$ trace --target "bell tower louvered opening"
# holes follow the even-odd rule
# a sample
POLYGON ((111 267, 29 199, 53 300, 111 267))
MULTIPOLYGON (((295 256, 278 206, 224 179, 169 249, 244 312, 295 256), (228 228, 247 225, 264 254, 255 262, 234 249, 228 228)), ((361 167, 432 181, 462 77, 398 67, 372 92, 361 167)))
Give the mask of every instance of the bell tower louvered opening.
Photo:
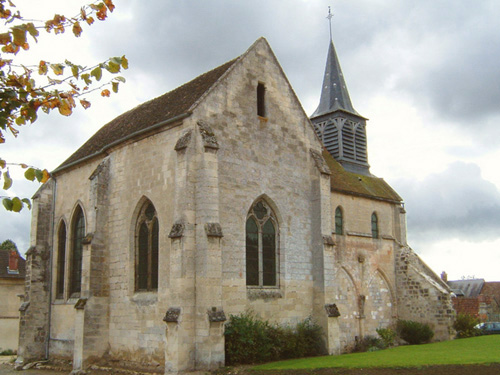
POLYGON ((333 42, 330 41, 320 101, 318 107, 311 117, 312 122, 318 135, 322 141, 325 147, 336 160, 348 171, 359 174, 370 175, 367 152, 366 121, 367 119, 358 114, 352 105, 351 101, 333 42))

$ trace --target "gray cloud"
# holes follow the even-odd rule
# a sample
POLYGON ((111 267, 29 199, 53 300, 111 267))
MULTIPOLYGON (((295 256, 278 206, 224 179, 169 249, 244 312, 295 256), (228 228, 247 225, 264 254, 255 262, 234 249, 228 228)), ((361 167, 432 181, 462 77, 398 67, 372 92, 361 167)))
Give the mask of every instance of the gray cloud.
POLYGON ((408 231, 413 238, 418 238, 419 243, 456 238, 464 240, 496 239, 500 237, 498 229, 500 225, 500 193, 494 184, 482 178, 480 168, 473 163, 455 162, 441 173, 429 175, 423 181, 416 181, 408 179, 395 181, 394 185, 405 199, 407 211, 408 231))

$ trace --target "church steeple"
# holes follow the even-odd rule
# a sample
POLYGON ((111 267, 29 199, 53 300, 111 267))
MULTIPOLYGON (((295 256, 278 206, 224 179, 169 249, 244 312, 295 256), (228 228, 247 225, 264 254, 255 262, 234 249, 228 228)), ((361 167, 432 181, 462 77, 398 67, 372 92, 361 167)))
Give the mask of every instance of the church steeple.
POLYGON ((353 107, 351 101, 335 48, 332 39, 329 46, 326 65, 321 94, 320 102, 316 110, 311 117, 313 118, 338 110, 343 110, 354 114, 359 115, 353 107))
MULTIPOLYGON (((310 118, 318 135, 329 152, 347 171, 366 175, 370 175, 367 153, 366 130, 366 118, 362 117, 353 107, 331 36, 330 28, 330 41, 319 106, 310 118)), ((328 17, 330 21, 332 16, 330 12, 328 17)))

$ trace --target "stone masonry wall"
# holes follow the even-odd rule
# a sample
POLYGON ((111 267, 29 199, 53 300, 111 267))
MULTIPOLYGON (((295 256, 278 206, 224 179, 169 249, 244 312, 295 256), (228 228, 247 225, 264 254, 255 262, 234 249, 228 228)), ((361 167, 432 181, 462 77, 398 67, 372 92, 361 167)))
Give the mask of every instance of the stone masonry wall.
POLYGON ((394 270, 394 248, 399 236, 399 218, 394 207, 399 204, 358 197, 332 192, 332 234, 335 246, 334 268, 328 284, 326 303, 337 305, 340 315, 337 319, 339 328, 339 352, 348 352, 354 347, 356 340, 368 335, 377 336, 376 329, 392 326, 397 315, 396 284, 394 270), (337 207, 341 208, 343 215, 343 234, 335 234, 335 211, 337 207), (372 238, 371 227, 371 216, 373 212, 377 212, 379 227, 379 238, 372 238))
POLYGON ((50 284, 50 273, 49 269, 52 226, 54 184, 53 180, 49 180, 39 190, 33 199, 31 241, 31 246, 26 255, 26 266, 25 295, 24 302, 21 307, 18 361, 22 363, 46 358, 47 352, 47 346, 49 338, 50 284))
POLYGON ((311 156, 311 149, 320 151, 322 146, 266 42, 260 39, 244 58, 203 102, 194 113, 211 126, 220 146, 218 152, 219 174, 219 214, 223 235, 221 242, 222 254, 222 306, 227 316, 251 310, 264 319, 279 323, 295 323, 313 314, 313 278, 312 259, 314 246, 322 246, 322 242, 313 242, 314 238, 321 238, 320 222, 313 223, 315 212, 314 200, 319 198, 317 188, 319 173, 311 156), (245 223, 250 209, 255 201, 262 198, 272 208, 279 224, 279 286, 263 288, 246 286, 245 249, 245 223), (257 116, 257 86, 264 83, 266 108, 265 116, 257 116))
POLYGON ((434 340, 448 340, 452 338, 453 333, 451 328, 455 315, 451 300, 451 293, 448 287, 408 246, 403 246, 396 254, 396 270, 398 297, 398 310, 400 319, 418 321, 424 323, 428 323, 435 331, 434 340))

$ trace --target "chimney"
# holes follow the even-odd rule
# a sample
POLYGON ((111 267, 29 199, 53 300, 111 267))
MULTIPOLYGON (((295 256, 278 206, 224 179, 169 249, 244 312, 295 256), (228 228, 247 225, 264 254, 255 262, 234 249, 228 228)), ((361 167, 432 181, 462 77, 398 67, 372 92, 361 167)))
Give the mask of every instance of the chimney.
POLYGON ((9 260, 8 273, 16 274, 19 273, 18 266, 19 253, 15 250, 14 249, 9 251, 9 260))
POLYGON ((446 272, 444 270, 441 274, 441 278, 446 284, 448 281, 448 276, 446 272))

